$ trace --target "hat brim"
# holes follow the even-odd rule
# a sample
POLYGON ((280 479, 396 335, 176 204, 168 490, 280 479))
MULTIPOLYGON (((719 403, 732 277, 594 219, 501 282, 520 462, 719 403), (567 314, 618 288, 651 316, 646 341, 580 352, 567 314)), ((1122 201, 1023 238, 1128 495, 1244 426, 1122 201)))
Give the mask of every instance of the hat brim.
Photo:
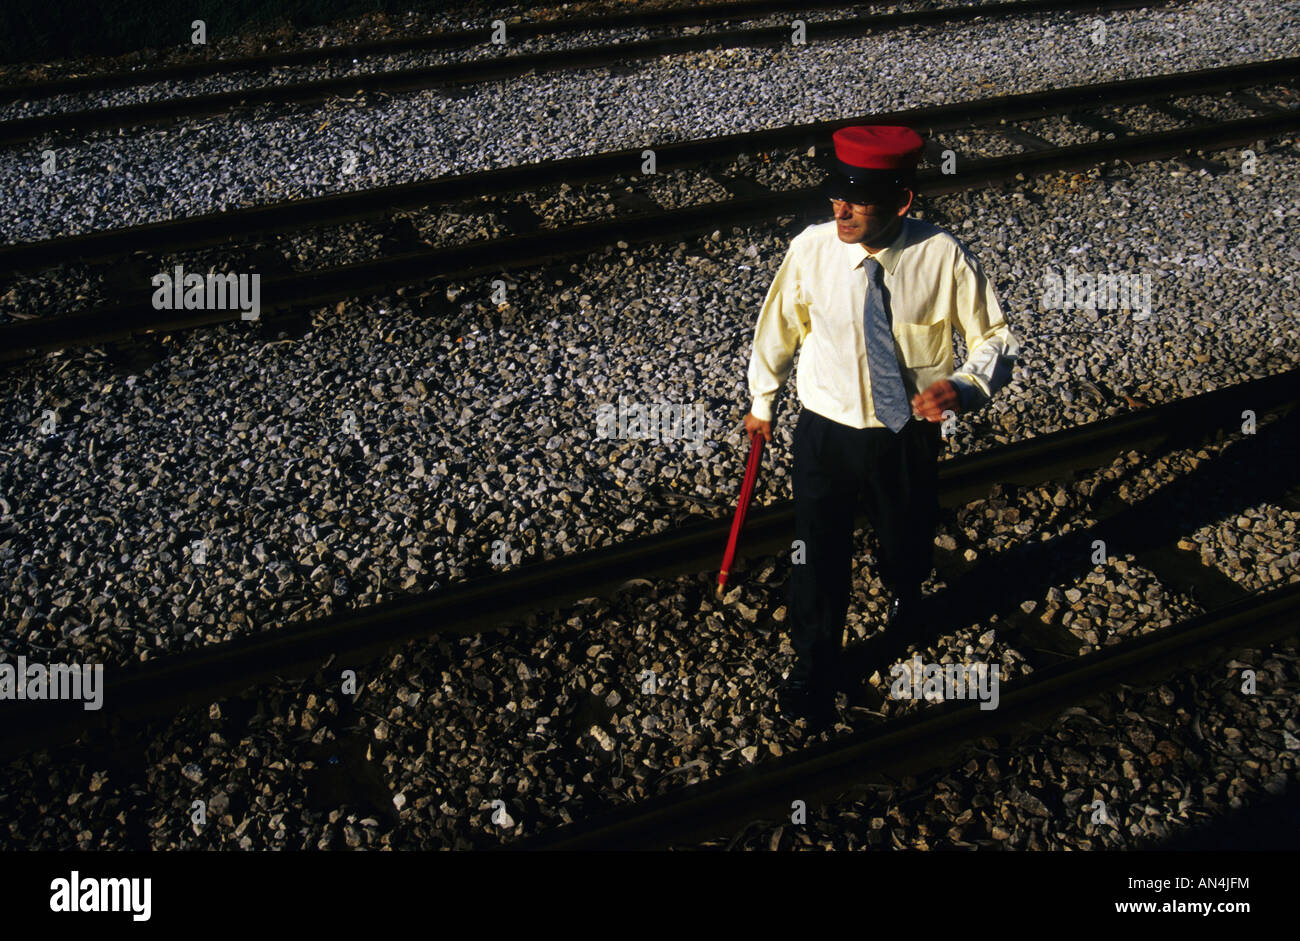
POLYGON ((863 205, 890 205, 898 201, 900 189, 912 187, 912 179, 908 176, 900 176, 896 171, 890 171, 888 175, 881 179, 869 181, 853 181, 838 173, 831 173, 822 183, 822 192, 827 198, 842 200, 863 205))
POLYGON ((833 175, 837 175, 850 184, 858 185, 899 184, 912 178, 916 171, 912 168, 867 168, 855 166, 844 162, 837 158, 833 158, 829 170, 833 175))

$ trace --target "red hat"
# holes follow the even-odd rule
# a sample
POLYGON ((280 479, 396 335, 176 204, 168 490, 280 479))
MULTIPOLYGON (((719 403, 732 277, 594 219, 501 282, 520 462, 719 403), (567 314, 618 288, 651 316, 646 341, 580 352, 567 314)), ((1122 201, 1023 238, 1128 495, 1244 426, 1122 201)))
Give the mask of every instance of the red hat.
POLYGON ((848 183, 852 186, 887 184, 896 185, 909 183, 913 177, 924 146, 924 141, 918 133, 908 127, 868 125, 842 128, 833 134, 835 154, 834 168, 839 177, 827 181, 828 185, 848 183))

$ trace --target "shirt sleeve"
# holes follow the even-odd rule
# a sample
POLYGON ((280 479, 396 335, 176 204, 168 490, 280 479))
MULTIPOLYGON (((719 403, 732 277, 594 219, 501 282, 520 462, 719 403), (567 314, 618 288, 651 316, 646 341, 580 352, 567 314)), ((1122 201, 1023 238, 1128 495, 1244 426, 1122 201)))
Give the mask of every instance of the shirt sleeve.
POLYGON ((751 413, 759 420, 771 422, 773 400, 791 372, 795 352, 810 323, 808 306, 803 299, 800 282, 799 243, 798 238, 792 243, 769 289, 758 319, 748 371, 749 388, 752 399, 751 413))
POLYGON ((957 390, 963 412, 976 410, 986 405, 997 391, 1007 384, 1020 353, 1019 341, 1006 323, 992 285, 977 260, 964 251, 960 251, 957 262, 956 289, 957 326, 964 338, 968 352, 966 360, 950 378, 957 390))

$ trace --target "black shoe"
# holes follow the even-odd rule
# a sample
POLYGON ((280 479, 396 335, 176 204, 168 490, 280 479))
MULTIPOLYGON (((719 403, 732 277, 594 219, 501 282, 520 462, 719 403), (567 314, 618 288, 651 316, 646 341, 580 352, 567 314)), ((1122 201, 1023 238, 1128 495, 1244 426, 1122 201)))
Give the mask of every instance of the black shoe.
POLYGON ((886 628, 898 627, 907 632, 914 632, 920 621, 920 614, 921 600, 917 597, 895 597, 891 603, 886 628))
POLYGON ((792 678, 783 683, 777 692, 781 711, 792 723, 801 718, 806 719, 810 727, 824 727, 830 725, 835 716, 833 691, 825 687, 815 686, 805 679, 792 678))
POLYGON ((918 612, 919 600, 910 598, 895 598, 891 604, 880 645, 881 666, 886 669, 905 656, 916 642, 920 618, 918 612))
MULTIPOLYGON (((851 710, 863 710, 878 712, 887 698, 876 688, 871 685, 868 680, 870 673, 865 676, 859 676, 854 681, 845 684, 846 707, 851 710)), ((888 685, 884 690, 888 693, 888 685)))

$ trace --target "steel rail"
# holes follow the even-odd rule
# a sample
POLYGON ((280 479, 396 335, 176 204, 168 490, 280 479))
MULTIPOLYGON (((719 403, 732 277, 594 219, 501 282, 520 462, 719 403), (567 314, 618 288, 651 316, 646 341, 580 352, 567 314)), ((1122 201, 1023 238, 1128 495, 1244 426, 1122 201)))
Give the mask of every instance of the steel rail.
MULTIPOLYGON (((77 111, 52 113, 0 122, 0 145, 25 142, 53 134, 139 126, 224 113, 236 108, 264 105, 308 104, 361 92, 395 92, 495 81, 527 74, 595 67, 680 53, 732 48, 781 46, 791 41, 791 28, 779 26, 663 38, 596 47, 514 55, 465 62, 353 75, 275 86, 265 86, 77 111)), ((1009 3, 874 15, 847 20, 806 24, 807 40, 830 40, 908 26, 964 22, 994 16, 1029 16, 1057 12, 1104 12, 1181 3, 1186 0, 1019 0, 1009 3)))
MULTIPOLYGON (((627 215, 618 219, 544 231, 540 233, 399 254, 343 266, 267 278, 262 281, 262 312, 298 310, 420 283, 451 274, 463 276, 539 265, 588 254, 621 241, 631 244, 665 240, 711 231, 723 224, 731 226, 768 220, 781 215, 815 211, 822 197, 814 188, 711 203, 668 212, 627 215)), ((1147 161, 1172 157, 1189 151, 1222 149, 1300 130, 1300 111, 1222 122, 1212 122, 1187 128, 971 162, 958 174, 946 176, 932 170, 919 175, 918 188, 924 194, 945 194, 1052 172, 1088 168, 1113 161, 1147 161)), ((34 351, 73 347, 145 333, 170 332, 239 319, 238 310, 154 310, 147 301, 153 290, 143 286, 140 298, 131 302, 0 326, 0 363, 24 359, 34 351)))
MULTIPOLYGON (((562 159, 246 208, 32 242, 0 246, 0 271, 109 258, 139 251, 182 251, 267 233, 386 217, 394 210, 433 206, 500 192, 518 192, 561 183, 576 183, 639 173, 643 148, 637 147, 583 157, 562 159)), ((704 162, 777 149, 802 149, 824 142, 840 127, 865 124, 902 124, 932 134, 989 122, 1027 120, 1100 106, 1136 103, 1158 98, 1229 91, 1254 85, 1300 79, 1300 56, 1224 67, 1077 86, 894 111, 695 140, 646 145, 655 151, 657 168, 667 171, 696 166, 704 162)))
POLYGON ((754 819, 787 819, 792 799, 802 799, 809 808, 847 792, 868 773, 902 775, 902 767, 913 773, 944 760, 957 744, 1042 722, 1060 709, 1121 684, 1168 676, 1172 666, 1203 660, 1210 653, 1262 645, 1300 632, 1300 583, 1296 583, 1234 603, 1144 637, 1046 668, 1002 688, 997 709, 984 712, 975 702, 947 702, 873 729, 748 769, 551 831, 506 848, 537 850, 656 849, 679 843, 697 842, 731 833, 754 819))
MULTIPOLYGON (((434 51, 490 44, 495 30, 492 26, 442 31, 317 48, 307 48, 216 60, 206 59, 155 67, 77 75, 0 86, 0 104, 55 95, 129 87, 178 80, 191 80, 244 71, 258 71, 287 66, 313 65, 336 61, 415 51, 434 51)), ((691 4, 683 8, 569 17, 559 20, 530 22, 505 19, 508 41, 579 32, 678 26, 683 27, 790 12, 801 13, 848 7, 887 6, 883 3, 857 3, 847 0, 742 0, 732 3, 691 4)))
MULTIPOLYGON (((310 674, 330 655, 356 664, 410 639, 505 630, 528 614, 611 591, 633 576, 659 578, 704 571, 717 562, 731 523, 722 518, 461 583, 414 597, 341 613, 120 670, 105 669, 104 710, 85 712, 80 702, 11 702, 0 704, 0 757, 48 745, 111 723, 151 718, 183 704, 204 704, 279 677, 310 674)), ((994 483, 1042 481, 1070 471, 1094 467, 1126 450, 1152 447, 1185 435, 1239 429, 1244 406, 1262 415, 1300 400, 1300 373, 1298 369, 1170 403, 939 463, 939 493, 943 505, 962 504, 981 495, 994 483)), ((786 501, 755 509, 748 515, 744 555, 751 557, 788 548, 793 528, 793 504, 786 501)))

